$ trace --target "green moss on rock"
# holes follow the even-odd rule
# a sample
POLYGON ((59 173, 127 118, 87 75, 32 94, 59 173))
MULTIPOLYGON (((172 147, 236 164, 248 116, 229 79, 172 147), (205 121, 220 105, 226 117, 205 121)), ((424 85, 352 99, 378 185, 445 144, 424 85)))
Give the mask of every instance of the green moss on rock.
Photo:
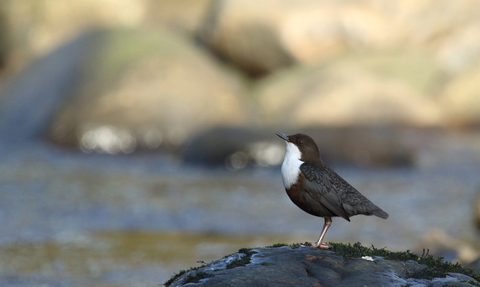
POLYGON ((446 277, 448 273, 459 273, 467 275, 480 282, 480 274, 477 273, 472 269, 464 267, 458 263, 453 263, 443 260, 443 257, 435 257, 425 252, 420 256, 410 252, 409 250, 397 252, 389 251, 384 248, 375 248, 374 246, 368 247, 363 246, 358 242, 352 245, 351 244, 333 243, 329 242, 329 244, 333 246, 332 250, 333 250, 335 254, 344 256, 345 257, 379 256, 380 256, 386 259, 403 261, 412 260, 428 266, 422 270, 406 274, 411 278, 432 279, 436 277, 446 277))
POLYGON ((227 264, 226 269, 230 269, 235 268, 240 266, 244 266, 250 263, 251 258, 253 254, 258 253, 251 249, 245 248, 243 248, 239 250, 239 254, 240 253, 245 255, 241 257, 235 260, 234 260, 227 264))

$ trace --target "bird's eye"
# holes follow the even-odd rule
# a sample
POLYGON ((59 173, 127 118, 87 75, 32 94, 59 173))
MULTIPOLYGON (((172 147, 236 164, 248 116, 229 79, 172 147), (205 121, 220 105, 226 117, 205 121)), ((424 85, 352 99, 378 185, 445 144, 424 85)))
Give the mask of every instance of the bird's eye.
POLYGON ((301 144, 299 145, 303 144, 303 140, 299 139, 298 142, 298 144, 301 144))

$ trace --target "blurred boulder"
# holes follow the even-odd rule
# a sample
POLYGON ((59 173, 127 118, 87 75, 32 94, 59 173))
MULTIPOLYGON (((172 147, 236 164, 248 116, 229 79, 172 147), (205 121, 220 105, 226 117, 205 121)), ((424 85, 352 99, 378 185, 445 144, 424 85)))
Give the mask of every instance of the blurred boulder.
POLYGON ((224 127, 222 128, 215 128, 198 133, 189 140, 183 148, 181 153, 181 157, 186 163, 198 164, 215 167, 225 167, 232 170, 238 170, 250 166, 271 166, 280 164, 283 159, 284 153, 284 143, 275 136, 275 133, 269 130, 251 130, 243 128, 230 128, 224 127))
POLYGON ((301 129, 301 131, 311 136, 318 145, 323 161, 329 164, 338 165, 350 165, 362 167, 388 167, 411 166, 415 163, 416 152, 407 142, 404 138, 404 134, 407 130, 395 128, 390 126, 365 126, 363 127, 335 127, 313 128, 301 129))
POLYGON ((475 260, 465 265, 465 267, 470 268, 474 270, 476 271, 474 272, 480 273, 480 257, 475 260))
POLYGON ((5 66, 10 48, 11 42, 10 36, 11 38, 11 36, 8 30, 6 11, 5 7, 2 5, 0 5, 0 70, 2 70, 5 66))
MULTIPOLYGON (((478 194, 475 204, 475 208, 474 206, 475 213, 474 218, 475 216, 475 222, 478 229, 480 230, 480 192, 479 195, 478 194)), ((480 268, 480 265, 479 266, 480 268)))
MULTIPOLYGON (((397 31, 401 31, 399 34, 410 44, 423 46, 427 46, 433 44, 438 40, 448 35, 466 23, 479 20, 478 16, 478 12, 480 8, 480 2, 473 0, 462 0, 458 1, 440 0, 421 0, 419 1, 411 0, 406 1, 386 2, 381 2, 376 5, 385 13, 390 20, 390 28, 397 31)), ((373 3, 379 1, 372 0, 368 1, 373 3)))
POLYGON ((228 1, 218 0, 213 1, 207 13, 204 23, 200 28, 198 33, 200 40, 216 53, 228 61, 243 69, 248 73, 256 75, 271 71, 293 63, 291 56, 282 44, 280 37, 277 32, 279 19, 278 13, 272 13, 271 6, 275 1, 228 1))
POLYGON ((349 47, 377 44, 382 47, 389 44, 394 33, 388 26, 390 20, 381 13, 375 12, 375 5, 371 5, 368 1, 321 1, 305 0, 301 1, 283 0, 278 1, 270 0, 249 1, 229 0, 218 0, 213 2, 204 23, 199 32, 200 37, 208 46, 222 57, 233 63, 253 75, 263 74, 296 63, 306 63, 340 54, 349 47))
POLYGON ((78 145, 86 151, 94 150, 107 153, 130 152, 138 148, 156 149, 160 146, 178 146, 193 132, 220 124, 233 125, 243 123, 247 117, 247 110, 243 98, 243 82, 239 76, 223 67, 208 55, 184 39, 162 30, 154 32, 143 32, 128 30, 109 30, 89 49, 90 57, 78 89, 73 90, 70 98, 57 113, 49 130, 49 138, 60 145, 78 145))
POLYGON ((135 27, 142 23, 146 9, 146 1, 102 1, 88 0, 71 2, 42 0, 26 0, 22 1, 6 0, 1 3, 6 12, 8 29, 12 38, 12 48, 14 52, 11 56, 16 66, 23 67, 31 60, 51 52, 57 47, 81 34, 86 30, 98 29, 102 27, 120 26, 127 27, 135 27))
POLYGON ((448 71, 457 71, 465 67, 469 67, 472 57, 478 60, 479 37, 478 33, 480 1, 472 0, 450 1, 446 0, 436 1, 429 0, 413 1, 383 2, 372 0, 361 1, 267 0, 248 1, 236 0, 217 0, 212 3, 205 21, 199 32, 200 38, 219 55, 253 75, 262 74, 296 63, 313 63, 324 60, 351 50, 380 50, 401 47, 432 52, 448 71))
MULTIPOLYGON (((198 27, 211 0, 187 0, 179 1, 157 0, 122 1, 102 1, 88 0, 69 2, 59 2, 47 0, 26 0, 22 1, 4 0, 0 8, 5 12, 5 21, 11 41, 11 47, 14 52, 10 55, 12 63, 16 69, 23 67, 32 59, 45 55, 66 41, 77 36, 86 30, 119 27, 141 28, 145 27, 156 28, 163 26, 175 31, 188 34, 192 34, 198 27)), ((0 48, 5 43, 0 41, 0 48)))
POLYGON ((376 124, 426 126, 438 124, 440 115, 438 104, 427 94, 434 89, 435 85, 443 76, 428 60, 420 60, 415 64, 417 57, 406 57, 402 60, 410 64, 400 64, 394 55, 382 59, 368 56, 339 59, 324 65, 303 67, 298 67, 278 72, 260 80, 255 90, 255 96, 258 100, 265 124, 279 124, 292 127, 318 125, 337 126, 358 126, 376 124), (421 75, 417 79, 414 75, 421 75))
POLYGON ((462 264, 469 263, 475 260, 479 255, 478 247, 473 244, 469 241, 463 240, 457 237, 453 237, 447 233, 448 230, 441 229, 437 228, 429 228, 425 233, 419 245, 419 249, 424 246, 428 246, 429 252, 437 256, 441 256, 445 258, 445 260, 452 261, 456 261, 462 263, 462 264))
POLYGON ((205 17, 205 15, 210 5, 213 0, 184 0, 180 1, 162 0, 147 0, 146 5, 144 21, 146 26, 153 26, 157 27, 160 25, 168 28, 177 32, 182 32, 188 34, 192 34, 197 30, 198 30, 205 17))
POLYGON ((480 36, 480 17, 477 17, 476 22, 462 25, 441 39, 436 46, 435 56, 445 70, 446 70, 453 74, 464 72, 480 64, 480 36))
POLYGON ((446 124, 450 126, 464 127, 473 126, 480 126, 480 64, 474 68, 459 74, 446 84, 441 100, 441 101, 445 116, 446 124))
MULTIPOLYGON (((311 136, 317 143, 324 161, 329 164, 338 165, 347 165, 367 167, 394 166, 410 166, 414 163, 415 157, 414 151, 403 139, 403 131, 389 127, 343 127, 337 128, 333 127, 292 129, 284 130, 278 126, 279 131, 289 134, 302 132, 311 136)), ((274 129, 259 129, 251 130, 239 128, 215 128, 210 130, 198 133, 189 140, 182 150, 181 157, 187 163, 224 167, 235 170, 250 166, 274 166, 282 163, 285 151, 285 143, 276 136, 274 129)))
POLYGON ((374 51, 370 50, 344 53, 344 54, 331 60, 332 63, 336 62, 340 65, 353 65, 368 69, 376 74, 390 78, 397 79, 420 91, 428 97, 438 92, 439 84, 444 82, 448 75, 434 57, 428 53, 407 49, 386 49, 381 51, 374 51))
POLYGON ((50 123, 55 112, 63 102, 67 99, 71 92, 76 90, 83 78, 86 64, 89 60, 88 50, 102 37, 102 32, 87 32, 60 47, 53 52, 33 62, 9 81, 1 91, 0 118, 0 147, 13 147, 42 138, 50 123))

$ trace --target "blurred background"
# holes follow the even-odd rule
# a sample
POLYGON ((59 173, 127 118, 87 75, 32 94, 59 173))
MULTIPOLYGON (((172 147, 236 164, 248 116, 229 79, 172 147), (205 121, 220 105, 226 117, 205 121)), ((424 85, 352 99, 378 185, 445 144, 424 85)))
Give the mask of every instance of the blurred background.
POLYGON ((0 8, 0 286, 159 286, 175 272, 234 253, 240 248, 316 240, 324 220, 306 214, 291 203, 284 191, 279 168, 284 152, 284 142, 275 135, 275 131, 287 133, 306 132, 317 141, 324 160, 366 196, 390 214, 389 220, 363 216, 353 217, 351 222, 335 218, 326 241, 360 243, 400 251, 429 252, 480 270, 480 46, 480 2, 476 0, 423 0, 419 1, 333 0, 107 0, 103 1, 2 0, 0 8))

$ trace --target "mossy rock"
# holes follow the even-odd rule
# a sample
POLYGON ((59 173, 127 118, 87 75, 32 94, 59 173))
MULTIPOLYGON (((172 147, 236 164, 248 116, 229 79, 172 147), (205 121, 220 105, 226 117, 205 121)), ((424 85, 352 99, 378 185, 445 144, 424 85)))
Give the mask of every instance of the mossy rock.
POLYGON ((273 285, 290 286, 373 286, 431 286, 480 286, 480 275, 471 269, 465 268, 458 264, 443 261, 442 257, 436 258, 426 251, 421 255, 414 254, 409 251, 397 252, 388 251, 384 248, 364 247, 360 243, 352 244, 331 243, 331 250, 323 250, 298 244, 289 245, 283 244, 278 244, 268 247, 248 249, 243 247, 239 252, 202 266, 193 268, 188 271, 182 271, 166 282, 164 286, 181 286, 188 283, 193 283, 197 286, 269 286, 273 285))

